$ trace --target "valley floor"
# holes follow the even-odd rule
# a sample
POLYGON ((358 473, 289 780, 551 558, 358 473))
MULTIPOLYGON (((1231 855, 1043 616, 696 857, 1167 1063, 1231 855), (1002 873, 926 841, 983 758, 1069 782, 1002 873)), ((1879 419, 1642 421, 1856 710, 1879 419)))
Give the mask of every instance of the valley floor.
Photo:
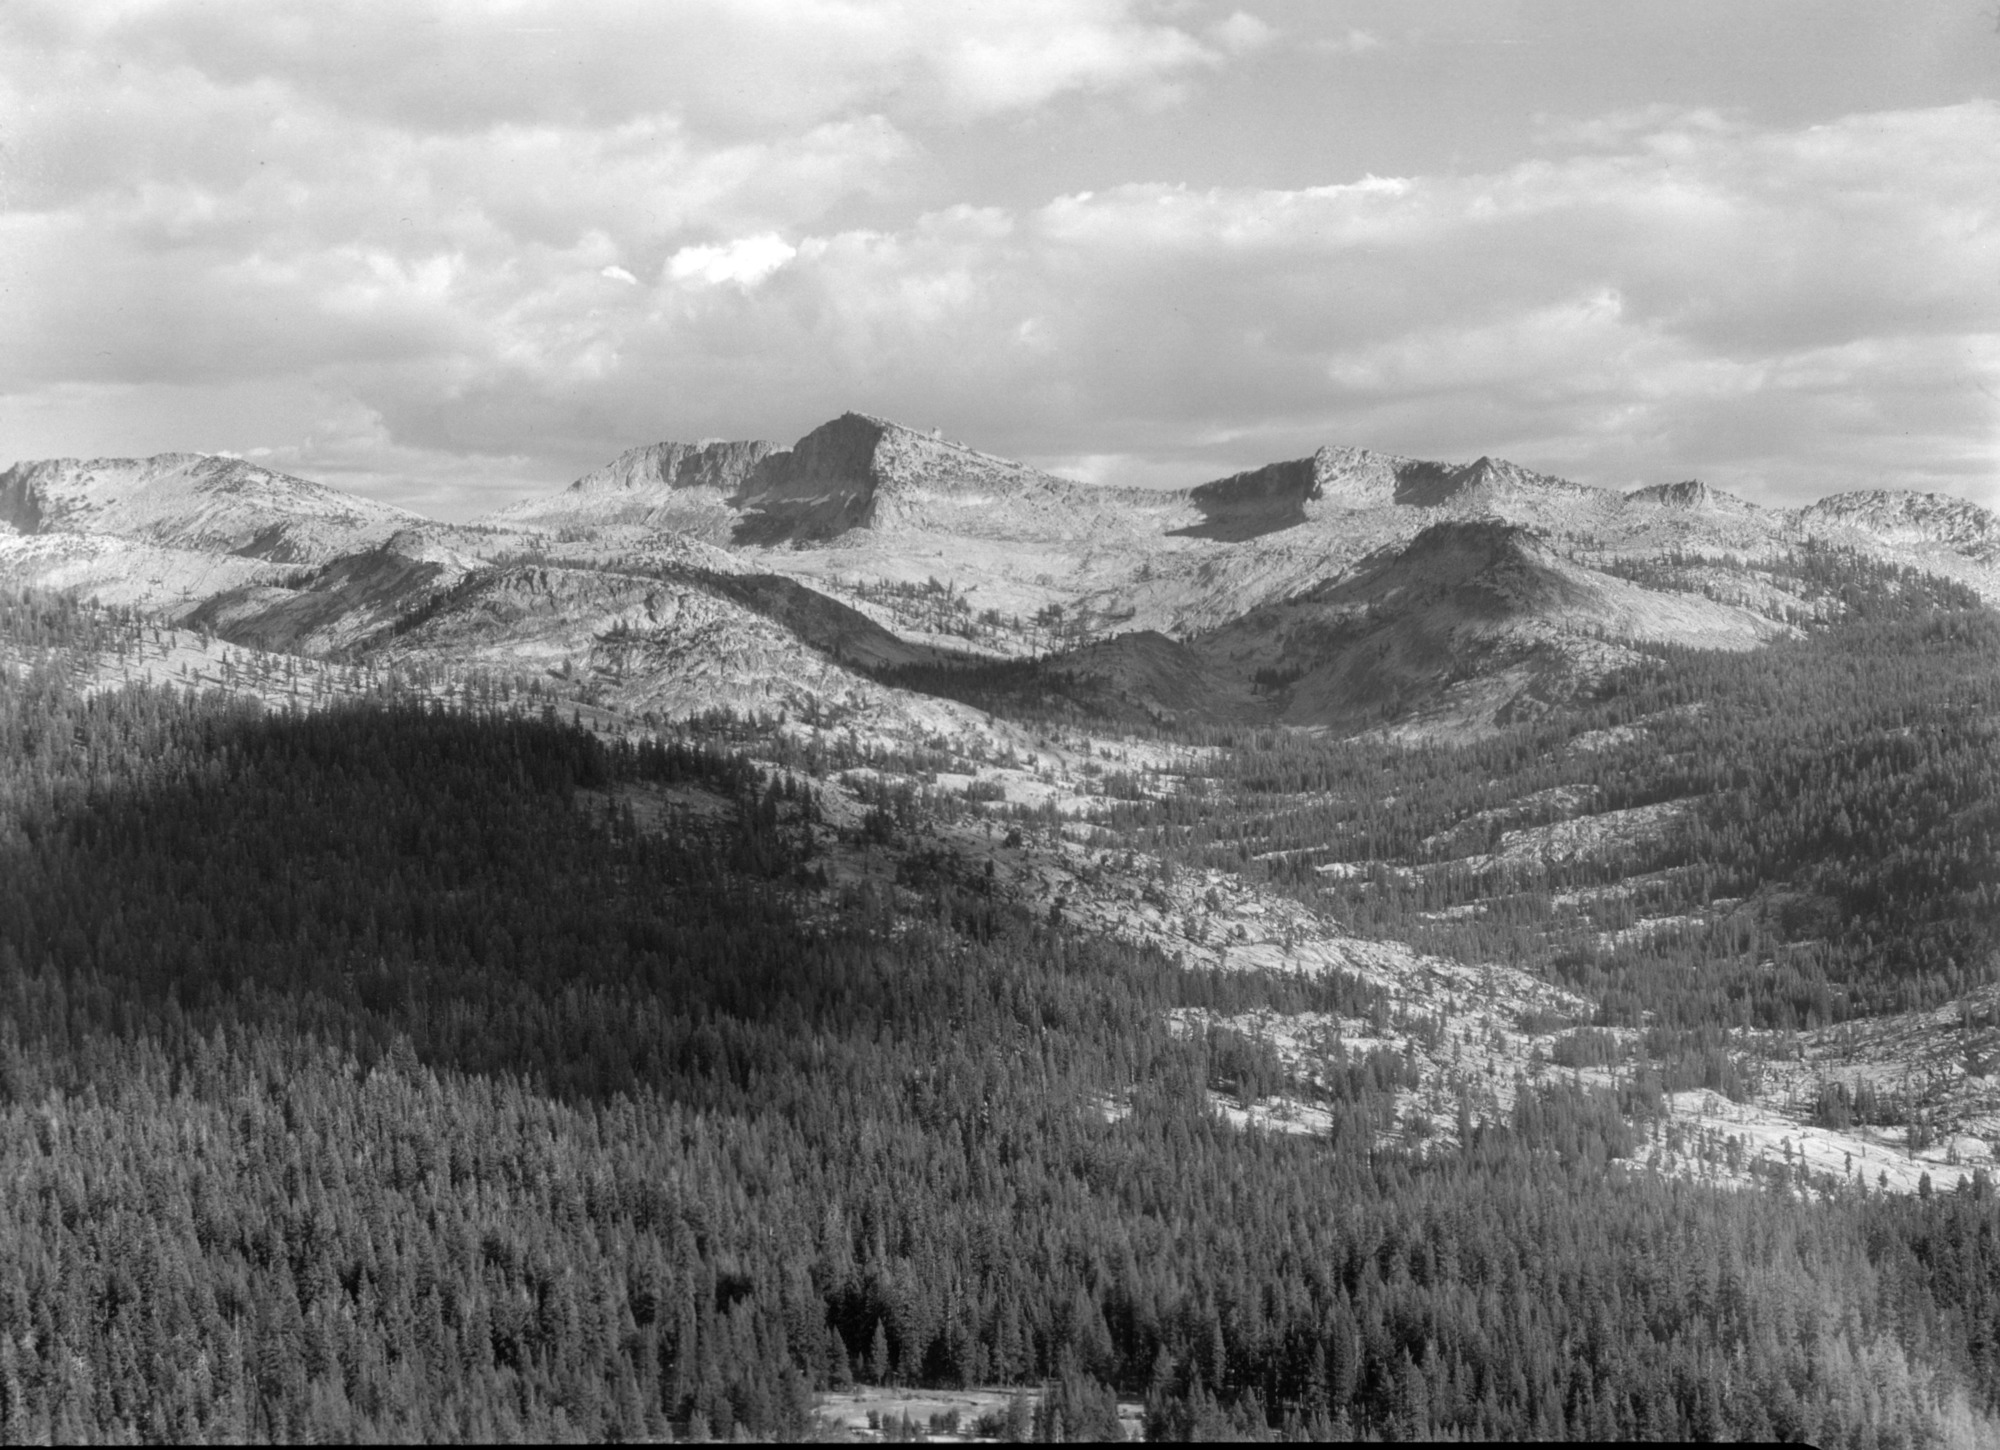
MULTIPOLYGON (((826 1392, 816 1398, 814 1415, 836 1438, 872 1442, 902 1432, 905 1425, 913 1428, 917 1437, 931 1442, 984 1441, 1028 1438, 1034 1427, 1034 1412, 1041 1399, 1041 1387, 973 1387, 962 1390, 907 1390, 877 1386, 856 1386, 846 1390, 826 1392)), ((1144 1440, 1144 1406, 1136 1400, 1118 1401, 1118 1418, 1127 1439, 1144 1440)))

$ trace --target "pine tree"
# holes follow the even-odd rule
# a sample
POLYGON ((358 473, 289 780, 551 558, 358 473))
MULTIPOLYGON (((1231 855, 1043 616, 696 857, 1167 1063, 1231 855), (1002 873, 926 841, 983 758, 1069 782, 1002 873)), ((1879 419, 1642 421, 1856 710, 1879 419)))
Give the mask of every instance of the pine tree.
POLYGON ((873 1334, 869 1364, 871 1378, 874 1383, 887 1385, 892 1382, 892 1365, 889 1340, 884 1322, 878 1319, 873 1334))

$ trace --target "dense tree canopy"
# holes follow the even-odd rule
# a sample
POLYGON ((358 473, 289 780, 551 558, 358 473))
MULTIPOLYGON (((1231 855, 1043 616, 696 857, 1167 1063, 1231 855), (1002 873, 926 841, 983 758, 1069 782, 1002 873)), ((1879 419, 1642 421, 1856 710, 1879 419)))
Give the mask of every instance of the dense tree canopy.
MULTIPOLYGON (((0 680, 0 1426, 12 1438, 653 1436, 802 1433, 813 1392, 848 1383, 1047 1383, 1042 1431, 1102 1429, 1110 1391, 1144 1398, 1157 1435, 1786 1437, 1835 1447, 1973 1443, 2000 1410, 2000 1224, 1982 1183, 1905 1201, 1869 1195, 1703 1189, 1630 1167, 1644 1106, 1558 1086, 1430 1154, 1382 1146, 1399 1059, 1356 1056, 1315 1088, 1332 1128, 1311 1140, 1231 1130, 1209 1108, 1209 1088, 1284 1072, 1254 1040, 1169 1030, 1170 1009, 1372 1012, 1380 996, 1356 981, 1201 972, 1031 916, 950 869, 909 873, 895 892, 821 885, 811 773, 762 770, 713 741, 617 747, 563 724, 378 703, 290 717, 144 688, 84 698, 43 669, 0 680), (634 801, 723 800, 727 811, 664 810, 642 830, 634 801)), ((1967 768, 1946 707, 1878 748, 1885 779, 1925 781, 1934 722, 1942 777, 1967 768)), ((1817 806, 1784 839, 1818 843, 1817 806)), ((1446 782, 1482 770, 1436 756, 1446 782)), ((1243 769, 1280 769, 1276 745, 1243 769)))

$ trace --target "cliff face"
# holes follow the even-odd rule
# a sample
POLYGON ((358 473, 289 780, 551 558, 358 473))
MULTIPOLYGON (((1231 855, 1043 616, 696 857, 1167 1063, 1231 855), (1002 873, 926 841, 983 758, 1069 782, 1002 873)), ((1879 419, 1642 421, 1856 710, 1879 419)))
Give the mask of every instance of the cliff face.
POLYGON ((31 535, 41 531, 43 521, 39 490, 34 487, 37 469, 45 468, 45 463, 16 464, 0 476, 0 524, 18 533, 31 535))
POLYGON ((1189 498, 1203 513, 1202 523, 1174 531, 1176 535, 1238 543, 1307 522, 1306 504, 1323 496, 1316 458, 1277 463, 1193 488, 1189 498))
POLYGON ((493 526, 550 532, 636 525, 688 533, 717 543, 727 539, 733 519, 733 502, 760 463, 776 450, 776 445, 759 440, 696 443, 662 442, 629 450, 605 466, 581 477, 560 493, 519 503, 488 516, 483 522, 493 526))
POLYGON ((571 485, 565 494, 592 497, 625 493, 650 497, 668 489, 708 489, 733 496, 760 462, 775 450, 775 445, 759 440, 743 441, 711 441, 694 444, 667 442, 636 448, 571 485))
POLYGON ((1319 448, 1313 459, 1318 495, 1328 506, 1348 510, 1383 507, 1395 501, 1399 470, 1408 465, 1410 460, 1364 448, 1339 446, 1319 448))
POLYGON ((1323 447, 1311 457, 1274 464, 1197 487, 1188 496, 1204 513, 1203 523, 1177 533, 1235 543, 1302 524, 1331 510, 1350 512, 1394 506, 1441 507, 1466 503, 1479 487, 1515 473, 1534 480, 1540 477, 1485 459, 1461 469, 1350 447, 1323 447))
POLYGON ((733 532, 734 542, 749 544, 821 541, 872 521, 878 483, 876 452, 889 425, 851 412, 808 433, 789 450, 774 451, 758 461, 731 502, 741 511, 733 532))
POLYGON ((493 525, 554 531, 632 524, 696 534, 711 541, 750 545, 810 544, 829 540, 852 529, 875 526, 956 527, 978 523, 967 511, 980 511, 1003 523, 1013 508, 1069 486, 1025 467, 862 414, 848 413, 813 430, 787 448, 761 441, 705 444, 660 443, 632 450, 558 494, 513 506, 488 517, 493 525))
POLYGON ((1187 510, 1178 497, 1167 493, 1092 488, 922 432, 852 412, 809 433, 789 450, 775 451, 759 462, 734 501, 741 512, 731 542, 749 545, 812 544, 861 528, 885 535, 922 533, 1004 543, 1073 543, 1122 536, 1141 515, 1187 510))

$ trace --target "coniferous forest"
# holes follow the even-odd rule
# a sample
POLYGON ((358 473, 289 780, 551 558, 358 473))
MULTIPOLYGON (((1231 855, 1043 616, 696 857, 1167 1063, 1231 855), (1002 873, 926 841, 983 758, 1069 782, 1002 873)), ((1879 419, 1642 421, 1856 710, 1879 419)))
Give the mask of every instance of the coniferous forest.
MULTIPOLYGON (((1031 1430, 1051 1439, 1116 1435, 1114 1398, 1141 1399, 1154 1438, 1800 1440, 1861 1450, 1980 1444, 2000 1415, 2000 1213, 1983 1176, 1915 1198, 1828 1187, 1709 1188, 1637 1166, 1646 1100, 1553 1082, 1431 1150, 1383 1145, 1402 1059, 1376 1051, 1311 1084, 1331 1126, 1312 1138, 1235 1130, 1210 1108, 1211 1086, 1285 1073, 1263 1044, 1228 1031, 1172 1032, 1172 1009, 1383 1012, 1377 990, 1355 979, 1198 970, 1027 910, 972 872, 910 873, 895 895, 825 886, 820 773, 758 767, 710 731, 620 745, 560 720, 377 700, 292 716, 144 686, 86 696, 54 664, 0 677, 0 1424, 6 1440, 786 1438, 810 1434, 813 1395, 849 1384, 1046 1386, 1031 1430), (637 820, 626 787, 731 803, 637 820)), ((1794 911, 1823 913, 1828 948, 1778 981, 1754 950, 1663 943, 1699 974, 1577 956, 1561 966, 1620 1022, 1647 1010, 1665 1027, 1837 1015, 1901 993, 1928 1003, 1992 971, 1992 618, 1960 599, 1747 658, 1664 657, 1576 718, 1578 732, 1698 699, 1684 750, 1570 758, 1637 803, 1701 785, 1708 811, 1660 848, 1730 879, 1701 889, 1747 897, 1782 870, 1794 911), (1772 760, 1733 773, 1701 733, 1759 743, 1772 760), (1881 689, 1896 668, 1936 688, 1881 689)), ((1375 758, 1246 740, 1233 758, 1242 813, 1190 822, 1136 800, 1124 828, 1189 861, 1249 853, 1288 830, 1407 860, 1505 771, 1549 771, 1555 751, 1533 736, 1409 759, 1396 813, 1291 826, 1256 813, 1260 772, 1337 783, 1375 758)), ((96 625, 71 611, 15 602, 14 632, 55 643, 96 625)), ((1416 906, 1382 889, 1348 905, 1406 925, 1416 906)))

